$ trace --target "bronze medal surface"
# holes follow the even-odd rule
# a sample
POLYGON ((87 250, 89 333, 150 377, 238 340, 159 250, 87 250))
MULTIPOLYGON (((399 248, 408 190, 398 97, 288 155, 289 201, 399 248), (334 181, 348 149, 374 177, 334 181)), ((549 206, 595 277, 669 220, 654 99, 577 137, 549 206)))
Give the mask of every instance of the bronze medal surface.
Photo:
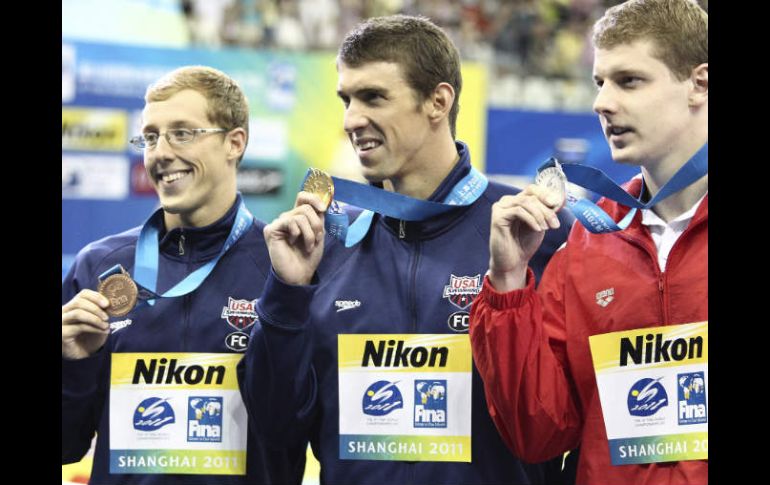
POLYGON ((133 309, 137 302, 138 290, 136 285, 132 279, 125 273, 110 275, 100 283, 98 288, 98 292, 106 297, 110 301, 110 305, 106 310, 109 316, 118 317, 126 315, 133 309))

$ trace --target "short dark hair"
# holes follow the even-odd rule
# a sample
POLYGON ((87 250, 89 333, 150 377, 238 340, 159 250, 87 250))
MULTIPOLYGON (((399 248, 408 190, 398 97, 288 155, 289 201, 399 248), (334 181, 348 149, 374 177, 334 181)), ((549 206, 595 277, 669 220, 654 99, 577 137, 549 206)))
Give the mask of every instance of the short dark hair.
POLYGON ((694 0, 630 0, 607 10, 603 17, 596 22, 593 29, 593 42, 596 48, 607 49, 639 40, 651 40, 654 44, 653 55, 666 65, 678 81, 687 80, 694 68, 703 63, 708 63, 708 15, 694 0))
POLYGON ((441 82, 448 82, 455 90, 455 98, 449 114, 450 131, 454 139, 456 131, 456 121, 459 110, 459 100, 462 84, 459 52, 445 32, 424 16, 393 15, 389 16, 371 18, 360 24, 345 37, 338 53, 338 61, 355 68, 370 62, 393 62, 402 66, 407 83, 421 96, 420 101, 427 99, 441 82))

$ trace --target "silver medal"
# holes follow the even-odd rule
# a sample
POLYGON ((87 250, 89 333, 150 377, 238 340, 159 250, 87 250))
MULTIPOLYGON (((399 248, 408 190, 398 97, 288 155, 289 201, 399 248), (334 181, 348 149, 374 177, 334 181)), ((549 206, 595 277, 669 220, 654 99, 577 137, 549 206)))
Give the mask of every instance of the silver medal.
POLYGON ((562 207, 566 199, 567 190, 566 187, 567 180, 566 176, 562 170, 559 162, 554 162, 556 166, 548 167, 539 172, 535 178, 535 184, 549 189, 555 192, 559 195, 560 199, 559 203, 557 207, 562 207))

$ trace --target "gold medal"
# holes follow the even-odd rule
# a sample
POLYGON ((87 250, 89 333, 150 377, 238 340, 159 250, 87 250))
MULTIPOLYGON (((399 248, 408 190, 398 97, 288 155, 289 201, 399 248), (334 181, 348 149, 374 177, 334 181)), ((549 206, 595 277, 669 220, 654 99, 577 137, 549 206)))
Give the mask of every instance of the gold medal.
POLYGON ((112 275, 101 281, 98 287, 98 292, 110 300, 110 305, 106 310, 107 314, 114 317, 118 317, 126 315, 133 309, 136 304, 138 295, 138 288, 127 272, 121 268, 121 273, 112 275))
POLYGON ((303 191, 311 193, 319 197, 324 203, 327 209, 332 200, 334 195, 334 187, 332 179, 328 174, 315 168, 311 168, 309 173, 306 178, 303 185, 303 191))

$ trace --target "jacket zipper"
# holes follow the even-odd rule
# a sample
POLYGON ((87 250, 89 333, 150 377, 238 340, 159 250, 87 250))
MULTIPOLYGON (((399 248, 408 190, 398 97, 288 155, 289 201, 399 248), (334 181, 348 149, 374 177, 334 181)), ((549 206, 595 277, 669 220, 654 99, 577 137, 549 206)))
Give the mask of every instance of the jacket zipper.
MULTIPOLYGON (((410 276, 408 290, 408 296, 411 319, 411 333, 415 334, 418 330, 416 292, 416 278, 421 256, 421 251, 422 245, 420 241, 415 241, 413 255, 410 271, 410 276)), ((415 461, 405 461, 406 471, 406 484, 410 484, 414 483, 416 471, 415 461)), ((406 236, 404 220, 399 220, 399 238, 403 240, 406 236)))
MULTIPOLYGON (((191 300, 191 294, 187 294, 183 296, 183 317, 182 340, 182 348, 185 353, 187 350, 187 339, 189 331, 189 320, 191 300)), ((185 242, 185 236, 180 233, 179 246, 179 252, 180 256, 185 254, 184 244, 185 242)), ((193 272, 192 261, 192 253, 188 254, 187 266, 187 273, 188 275, 193 272)))
MULTIPOLYGON (((667 275, 666 268, 660 269, 659 267, 658 287, 663 310, 663 320, 662 325, 667 325, 669 320, 668 303, 668 299, 665 291, 667 275)), ((693 225, 693 220, 691 220, 687 227, 677 239, 670 250, 668 256, 666 263, 667 268, 673 260, 674 253, 678 248, 682 246, 684 240, 695 227, 701 224, 700 220, 693 225)), ((656 262, 657 260, 657 253, 656 256, 656 262)))
POLYGON ((660 325, 666 325, 668 314, 666 306, 667 304, 665 293, 665 273, 661 271, 658 260, 657 251, 653 250, 651 251, 647 244, 635 237, 625 234, 618 234, 619 237, 625 239, 644 250, 652 259, 657 279, 658 293, 661 309, 661 320, 660 325))
POLYGON ((668 325, 668 320, 667 301, 665 289, 665 281, 666 273, 659 270, 658 277, 658 287, 661 304, 662 312, 662 320, 660 325, 668 325))
POLYGON ((409 300, 410 311, 412 320, 412 333, 417 333, 417 329, 418 325, 417 318, 416 289, 416 277, 420 259, 421 257, 421 242, 417 241, 415 244, 414 255, 410 271, 409 300))

